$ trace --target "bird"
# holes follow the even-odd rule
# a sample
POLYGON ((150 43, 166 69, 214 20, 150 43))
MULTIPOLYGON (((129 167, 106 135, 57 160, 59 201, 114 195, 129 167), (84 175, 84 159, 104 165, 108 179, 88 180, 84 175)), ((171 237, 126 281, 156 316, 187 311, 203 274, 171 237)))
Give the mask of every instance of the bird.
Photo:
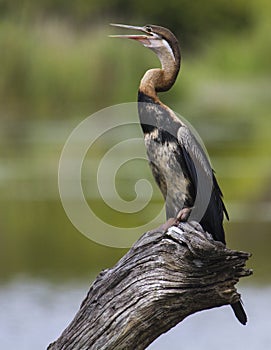
MULTIPOLYGON (((177 78, 181 64, 181 53, 179 43, 174 34, 167 28, 156 25, 134 26, 122 24, 110 24, 113 26, 140 32, 140 34, 112 35, 112 37, 125 38, 135 40, 154 52, 160 61, 161 67, 147 70, 140 82, 138 93, 138 109, 139 117, 144 136, 144 140, 150 167, 156 182, 160 189, 165 200, 167 219, 176 218, 180 221, 195 220, 199 222, 203 229, 212 235, 213 239, 226 245, 223 224, 224 216, 229 219, 227 211, 223 201, 223 196, 210 162, 202 144, 198 138, 188 125, 176 115, 177 114, 159 99, 158 93, 170 90, 177 78)), ((231 305, 235 315, 241 324, 245 325, 248 320, 241 300, 231 305)))

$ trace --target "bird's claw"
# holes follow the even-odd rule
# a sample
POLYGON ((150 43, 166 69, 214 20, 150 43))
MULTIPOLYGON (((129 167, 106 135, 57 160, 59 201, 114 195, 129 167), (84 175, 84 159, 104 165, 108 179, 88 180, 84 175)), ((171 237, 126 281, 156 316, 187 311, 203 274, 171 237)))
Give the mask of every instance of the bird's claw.
POLYGON ((182 208, 178 213, 176 217, 174 218, 170 218, 163 224, 158 228, 163 232, 167 232, 170 227, 174 226, 178 226, 180 223, 181 222, 185 222, 187 221, 192 209, 193 208, 182 208))
POLYGON ((192 210, 192 208, 182 208, 178 213, 176 217, 176 218, 180 224, 180 222, 185 222, 187 221, 192 210))
POLYGON ((159 227, 159 228, 163 233, 167 232, 170 227, 174 226, 178 226, 180 221, 176 218, 169 218, 166 222, 159 227))

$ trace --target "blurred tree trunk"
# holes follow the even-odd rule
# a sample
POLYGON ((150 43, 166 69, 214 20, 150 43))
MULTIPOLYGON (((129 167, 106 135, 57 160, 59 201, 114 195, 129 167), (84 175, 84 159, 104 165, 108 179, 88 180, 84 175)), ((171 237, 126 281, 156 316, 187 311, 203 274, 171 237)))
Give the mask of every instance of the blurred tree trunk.
POLYGON ((239 278, 251 274, 251 271, 245 268, 245 263, 248 258, 249 254, 228 249, 221 243, 213 240, 209 234, 204 232, 198 223, 182 223, 177 227, 168 227, 164 225, 159 228, 144 234, 123 258, 112 268, 101 272, 94 282, 74 319, 55 342, 49 345, 48 350, 105 349, 145 349, 152 341, 191 314, 199 311, 237 302, 241 298, 234 287, 239 278))

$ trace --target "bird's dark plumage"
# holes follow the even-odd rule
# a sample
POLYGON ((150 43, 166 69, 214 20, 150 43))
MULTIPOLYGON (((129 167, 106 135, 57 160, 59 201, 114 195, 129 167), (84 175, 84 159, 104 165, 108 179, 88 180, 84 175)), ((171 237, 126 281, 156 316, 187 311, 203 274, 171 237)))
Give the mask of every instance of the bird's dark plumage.
POLYGON ((223 212, 227 214, 225 207, 222 200, 222 193, 219 187, 208 159, 199 143, 187 127, 179 120, 172 120, 171 111, 166 107, 139 91, 138 98, 138 106, 140 119, 145 138, 146 148, 152 171, 158 185, 161 190, 166 201, 166 212, 167 218, 176 217, 179 211, 184 207, 193 207, 197 196, 197 203, 199 208, 195 208, 193 212, 195 217, 193 219, 199 221, 204 229, 213 235, 214 239, 218 240, 225 243, 223 224, 223 212))
MULTIPOLYGON (((210 233, 214 239, 220 241, 225 244, 225 237, 223 225, 224 215, 229 218, 223 202, 221 191, 207 156, 200 143, 190 130, 187 125, 176 116, 174 112, 159 100, 157 93, 169 90, 174 83, 179 72, 181 59, 179 44, 173 33, 166 28, 153 25, 149 25, 142 27, 137 27, 122 25, 116 25, 124 28, 140 30, 145 35, 126 35, 117 37, 125 37, 136 40, 156 53, 161 63, 161 68, 152 69, 147 71, 141 81, 138 94, 138 110, 151 170, 158 185, 165 199, 167 218, 176 217, 182 208, 192 208, 189 219, 198 221, 202 226, 204 230, 210 233)), ((246 324, 247 317, 240 301, 231 305, 237 318, 242 324, 246 324)))

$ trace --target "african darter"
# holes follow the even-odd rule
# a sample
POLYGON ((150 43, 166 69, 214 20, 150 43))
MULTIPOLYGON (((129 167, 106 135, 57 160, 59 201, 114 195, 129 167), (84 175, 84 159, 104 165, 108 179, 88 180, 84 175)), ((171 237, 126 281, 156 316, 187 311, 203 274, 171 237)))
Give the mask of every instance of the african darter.
MULTIPOLYGON (((117 37, 133 39, 155 52, 161 62, 161 68, 151 69, 146 72, 140 83, 138 94, 138 107, 140 120, 144 135, 144 139, 151 169, 155 179, 166 201, 166 218, 177 218, 181 221, 185 221, 189 218, 198 221, 205 231, 209 232, 215 240, 225 243, 225 237, 223 225, 224 215, 229 218, 222 199, 222 194, 207 156, 198 140, 183 121, 179 119, 173 111, 159 100, 157 93, 167 91, 172 87, 179 73, 181 58, 178 41, 172 32, 166 28, 155 25, 147 25, 142 27, 118 24, 112 24, 115 26, 139 31, 145 34, 127 35, 113 35, 117 37)), ((231 305, 237 318, 242 324, 246 324, 247 317, 240 301, 231 305)))

